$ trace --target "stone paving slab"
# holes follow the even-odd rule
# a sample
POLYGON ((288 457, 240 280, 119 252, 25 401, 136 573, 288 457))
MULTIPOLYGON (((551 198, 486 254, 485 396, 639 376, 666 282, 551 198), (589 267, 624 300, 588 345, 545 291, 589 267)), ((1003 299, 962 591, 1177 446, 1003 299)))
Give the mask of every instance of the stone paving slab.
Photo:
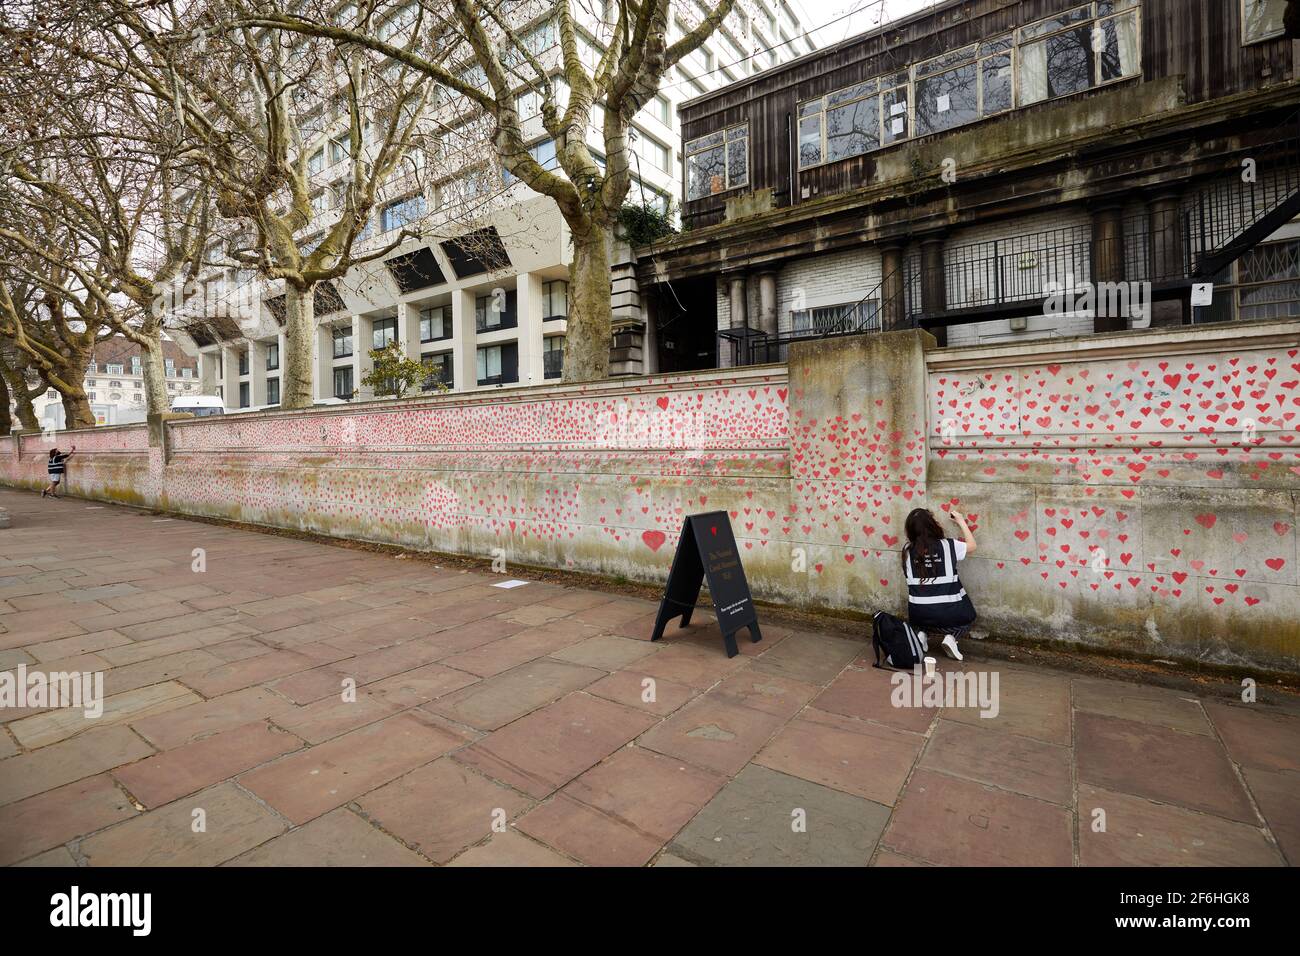
POLYGON ((1266 688, 1254 705, 1212 687, 1167 688, 981 658, 975 641, 965 664, 942 660, 941 672, 999 681, 996 717, 971 706, 895 705, 892 673, 870 668, 866 644, 764 621, 764 640, 727 659, 710 610, 651 644, 655 601, 546 582, 502 591, 498 575, 227 527, 0 489, 12 525, 0 536, 0 670, 102 672, 107 697, 102 718, 48 705, 0 709, 0 863, 20 865, 359 865, 548 866, 587 865, 1283 865, 1300 857, 1300 700, 1266 688), (207 549, 207 571, 190 570, 192 548, 207 549))

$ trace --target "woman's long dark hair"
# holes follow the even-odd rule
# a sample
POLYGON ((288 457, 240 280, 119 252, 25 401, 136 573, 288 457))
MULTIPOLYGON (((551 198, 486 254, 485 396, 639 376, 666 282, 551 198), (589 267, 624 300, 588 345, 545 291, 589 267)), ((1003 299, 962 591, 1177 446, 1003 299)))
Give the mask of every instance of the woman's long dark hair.
POLYGON ((53 460, 59 452, 58 448, 56 447, 49 452, 49 456, 50 460, 53 460))
POLYGON ((923 508, 918 508, 910 512, 905 521, 905 530, 909 543, 901 552, 901 562, 905 568, 910 551, 913 559, 913 571, 919 575, 928 555, 940 553, 941 545, 944 535, 941 527, 931 512, 923 508))

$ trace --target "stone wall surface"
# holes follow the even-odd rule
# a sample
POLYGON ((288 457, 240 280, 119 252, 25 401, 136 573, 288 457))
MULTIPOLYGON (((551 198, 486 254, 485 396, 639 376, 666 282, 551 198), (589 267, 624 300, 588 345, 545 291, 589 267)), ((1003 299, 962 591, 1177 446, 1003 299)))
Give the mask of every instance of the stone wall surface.
MULTIPOLYGON (((74 494, 176 511, 456 553, 657 581, 666 577, 684 514, 728 510, 756 597, 805 606, 900 611, 905 603, 899 557, 907 511, 920 506, 968 513, 980 547, 961 568, 988 632, 1041 640, 1072 640, 1154 656, 1300 671, 1300 563, 1296 554, 1300 328, 1290 323, 1254 323, 1221 328, 1169 329, 1020 344, 939 349, 923 331, 847 337, 792 345, 788 364, 572 386, 553 386, 160 423, 166 441, 151 443, 146 425, 57 434, 59 447, 78 445, 68 481, 74 494)), ((50 437, 0 438, 0 481, 32 488, 41 483, 50 437)))

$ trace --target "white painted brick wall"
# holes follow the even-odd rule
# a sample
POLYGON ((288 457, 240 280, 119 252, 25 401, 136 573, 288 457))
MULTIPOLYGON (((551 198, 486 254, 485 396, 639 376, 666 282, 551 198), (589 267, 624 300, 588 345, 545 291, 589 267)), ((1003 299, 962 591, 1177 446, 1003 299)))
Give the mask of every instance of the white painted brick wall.
MULTIPOLYGON (((948 328, 947 343, 953 346, 986 342, 1074 336, 1093 332, 1092 313, 1071 313, 1063 316, 1029 316, 1025 331, 1011 331, 1009 320, 1002 319, 948 328)), ((1085 209, 1072 209, 1042 213, 954 231, 945 242, 945 251, 976 243, 1011 240, 1015 237, 1034 233, 1078 228, 1085 238, 1090 227, 1090 217, 1085 209)), ((948 282, 947 295, 950 304, 956 304, 983 278, 973 272, 967 275, 960 274, 948 282), (964 283, 971 283, 971 289, 964 288, 964 283)), ((1030 275, 1018 274, 1003 280, 1032 284, 1047 280, 1045 270, 1035 268, 1030 275)), ((1075 277, 1080 281, 1086 281, 1086 275, 1075 277)))
MULTIPOLYGON (((876 248, 865 248, 798 260, 781 267, 777 274, 778 331, 787 332, 792 328, 791 312, 797 310, 838 304, 853 305, 881 282, 880 255, 876 248)), ((729 287, 725 279, 719 283, 717 295, 718 329, 731 328, 731 317, 729 287)), ((750 327, 756 326, 759 306, 758 270, 750 274, 747 286, 747 305, 750 327)))

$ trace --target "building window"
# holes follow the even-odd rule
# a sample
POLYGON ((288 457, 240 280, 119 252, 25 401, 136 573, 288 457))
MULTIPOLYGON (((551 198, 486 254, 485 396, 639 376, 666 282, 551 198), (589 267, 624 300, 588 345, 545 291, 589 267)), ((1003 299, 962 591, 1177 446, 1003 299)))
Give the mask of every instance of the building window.
POLYGON ((109 375, 120 375, 124 374, 124 364, 108 364, 106 367, 106 373, 109 375))
MULTIPOLYGON (((529 147, 529 152, 533 159, 546 170, 556 170, 559 166, 554 139, 547 139, 529 147)), ((509 185, 516 181, 516 177, 502 166, 501 175, 503 184, 509 185)), ((593 127, 596 122, 593 118, 593 127)))
POLYGON ((425 215, 426 207, 423 195, 416 195, 390 203, 383 208, 380 215, 380 232, 387 232, 401 227, 417 220, 425 215))
POLYGON ((109 385, 110 388, 119 389, 123 386, 119 380, 110 380, 109 385))
POLYGON ((1139 68, 1138 14, 1135 0, 1100 0, 1020 28, 1017 32, 1018 105, 1024 106, 1047 99, 1079 92, 1094 86, 1136 75, 1139 68))
POLYGON ((309 157, 308 164, 308 172, 309 176, 314 176, 322 172, 324 168, 325 153, 323 148, 317 150, 309 157))
POLYGON ((545 379, 557 379, 562 377, 564 339, 563 335, 544 338, 544 351, 543 355, 544 375, 545 379))
POLYGON ((556 280, 543 283, 542 290, 542 321, 567 319, 568 309, 568 282, 561 280, 556 280))
POLYGON ((239 384, 239 408, 246 408, 250 406, 250 388, 249 383, 245 382, 239 384))
POLYGON ((91 373, 98 373, 98 363, 93 361, 88 364, 87 371, 91 373))
POLYGON ((668 100, 661 95, 657 95, 649 101, 644 108, 645 111, 666 126, 671 126, 672 116, 671 106, 668 100))
POLYGON ((873 298, 861 301, 816 307, 792 312, 792 331, 797 334, 822 335, 850 331, 876 331, 880 330, 879 313, 879 302, 873 298))
POLYGON ((453 356, 451 352, 423 354, 421 360, 428 370, 428 374, 425 379, 422 386, 423 391, 434 391, 439 383, 445 386, 449 389, 454 387, 453 370, 453 356))
POLYGON ((267 344, 266 365, 266 370, 270 371, 279 369, 280 365, 279 360, 279 351, 278 342, 267 344))
POLYGON ((47 400, 53 401, 58 399, 59 393, 54 389, 52 388, 47 390, 46 396, 47 400))
POLYGON ((692 200, 702 198, 746 185, 748 181, 748 123, 690 141, 686 146, 687 178, 687 198, 692 200))
POLYGON ((239 364, 238 368, 240 377, 249 374, 249 354, 248 350, 244 350, 239 353, 239 364))
POLYGON ((351 399, 353 395, 353 369, 348 366, 333 369, 333 391, 334 397, 342 399, 351 399))
POLYGON ((641 131, 635 129, 630 131, 633 136, 633 149, 635 153, 641 160, 662 171, 667 172, 670 168, 670 150, 664 145, 641 131))
POLYGON ((131 357, 132 371, 133 376, 141 374, 141 357, 137 355, 131 357))
POLYGON ((423 308, 420 313, 420 342, 428 342, 444 340, 451 337, 452 325, 448 310, 444 307, 423 308))
POLYGON ((917 135, 927 135, 978 119, 980 115, 979 92, 979 73, 975 45, 947 54, 916 66, 915 107, 915 127, 917 135))
POLYGON ((506 343, 506 344, 484 347, 477 349, 477 383, 481 386, 514 383, 518 381, 517 366, 517 343, 506 343))
MULTIPOLYGON (((799 105, 797 163, 800 170, 864 154, 915 135, 928 135, 1037 102, 1135 76, 1140 70, 1139 15, 1137 0, 1098 0, 1018 29, 1014 42, 1010 35, 993 38, 912 65, 907 71, 864 81, 799 105), (1013 46, 1016 66, 1013 74, 1013 46)), ((688 199, 697 198, 688 188, 688 199)))
POLYGON ((1231 321, 1235 318, 1246 320, 1300 318, 1300 240, 1288 240, 1280 242, 1260 243, 1214 277, 1214 298, 1211 305, 1196 307, 1193 320, 1198 323, 1231 321))
POLYGON ((1241 319, 1267 319, 1300 317, 1300 240, 1290 240, 1285 242, 1265 243, 1255 247, 1242 256, 1237 263, 1237 277, 1241 319))
POLYGON ((1243 43, 1248 44, 1283 35, 1285 31, 1284 16, 1286 5, 1285 0, 1241 0, 1243 43))
POLYGON ((517 327, 517 299, 515 290, 499 290, 489 295, 476 297, 476 331, 481 333, 517 327))
POLYGON ((374 320, 372 331, 372 348, 377 350, 385 347, 397 339, 397 318, 374 320))
POLYGON ((280 379, 277 377, 267 378, 267 396, 266 403, 269 405, 279 405, 280 401, 280 379))
POLYGON ((339 358, 351 356, 353 352, 352 330, 350 326, 345 327, 334 327, 333 332, 333 358, 339 358))
POLYGON ((193 377, 193 370, 189 367, 181 369, 181 377, 184 379, 188 379, 193 377))
MULTIPOLYGON (((165 359, 164 366, 165 364, 165 373, 166 377, 175 377, 175 367, 174 360, 170 359, 165 359)), ((133 373, 138 373, 134 368, 133 373)))

